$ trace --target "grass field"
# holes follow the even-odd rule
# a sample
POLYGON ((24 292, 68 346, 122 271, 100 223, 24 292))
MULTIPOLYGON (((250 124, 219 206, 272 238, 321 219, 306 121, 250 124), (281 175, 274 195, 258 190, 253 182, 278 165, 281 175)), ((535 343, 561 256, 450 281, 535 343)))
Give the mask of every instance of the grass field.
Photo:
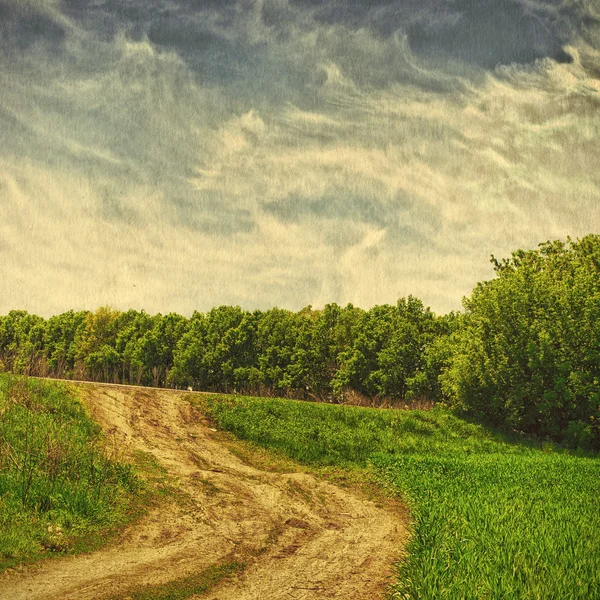
POLYGON ((65 386, 55 383, 37 381, 0 374, 0 570, 45 556, 89 549, 99 544, 111 529, 123 523, 131 516, 133 495, 138 489, 138 480, 129 467, 106 453, 100 427, 89 418, 83 406, 65 386))
POLYGON ((422 411, 380 410, 269 399, 211 395, 202 399, 202 407, 222 429, 313 466, 339 466, 349 469, 370 469, 382 484, 401 496, 411 510, 413 533, 406 558, 398 565, 398 582, 395 588, 394 598, 453 599, 600 599, 600 458, 570 454, 549 445, 525 439, 509 439, 462 420, 444 410, 422 411))

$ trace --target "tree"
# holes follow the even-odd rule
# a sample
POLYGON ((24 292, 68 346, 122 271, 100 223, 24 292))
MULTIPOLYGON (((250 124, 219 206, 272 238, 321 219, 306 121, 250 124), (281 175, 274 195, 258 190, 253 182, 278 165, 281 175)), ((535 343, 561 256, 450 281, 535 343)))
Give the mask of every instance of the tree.
POLYGON ((139 357, 138 346, 142 337, 154 327, 155 319, 143 311, 130 310, 120 314, 117 320, 118 333, 115 342, 115 347, 121 358, 121 381, 136 384, 147 383, 144 379, 144 365, 139 357))
POLYGON ((436 317, 419 299, 409 296, 398 301, 396 306, 388 305, 375 306, 366 313, 362 313, 354 329, 353 342, 339 357, 340 366, 334 378, 333 386, 338 394, 347 389, 352 389, 368 397, 376 397, 400 401, 411 400, 424 394, 433 393, 435 389, 425 371, 427 351, 436 338, 444 333, 444 328, 439 325, 436 317))
POLYGON ((448 370, 441 377, 443 390, 451 404, 496 424, 576 445, 599 448, 600 441, 600 236, 591 235, 577 242, 545 242, 536 250, 514 252, 511 258, 499 261, 492 257, 497 279, 479 284, 464 303, 466 312, 463 325, 453 337, 453 348, 448 370))
POLYGON ((75 341, 79 330, 84 326, 87 313, 86 311, 75 312, 71 310, 48 319, 45 331, 43 343, 47 357, 49 373, 58 378, 71 377, 74 371, 76 354, 75 341))
POLYGON ((4 363, 7 370, 28 375, 35 375, 42 371, 43 355, 43 342, 45 326, 45 321, 40 317, 24 311, 14 310, 0 320, 0 358, 4 363))
POLYGON ((115 347, 118 333, 118 320, 121 313, 108 307, 101 307, 95 313, 86 313, 84 325, 79 329, 75 343, 80 375, 95 380, 113 381, 118 380, 119 368, 121 362, 120 356, 115 347))

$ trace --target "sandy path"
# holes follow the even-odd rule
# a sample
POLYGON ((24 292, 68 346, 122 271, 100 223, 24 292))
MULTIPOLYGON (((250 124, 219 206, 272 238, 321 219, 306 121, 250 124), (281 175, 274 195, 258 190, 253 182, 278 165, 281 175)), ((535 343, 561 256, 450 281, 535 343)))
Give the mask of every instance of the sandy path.
POLYGON ((151 585, 179 579, 225 561, 241 560, 248 565, 242 574, 202 597, 214 600, 262 600, 334 598, 375 600, 384 596, 393 564, 407 535, 401 513, 377 505, 359 495, 304 473, 272 473, 244 463, 227 448, 222 434, 212 431, 204 417, 179 394, 164 390, 89 385, 80 387, 82 396, 108 434, 125 453, 139 450, 152 454, 176 481, 181 493, 178 502, 166 503, 126 531, 119 544, 91 554, 44 563, 23 573, 0 578, 0 597, 15 600, 85 600, 127 595, 127 590, 140 585, 151 585))

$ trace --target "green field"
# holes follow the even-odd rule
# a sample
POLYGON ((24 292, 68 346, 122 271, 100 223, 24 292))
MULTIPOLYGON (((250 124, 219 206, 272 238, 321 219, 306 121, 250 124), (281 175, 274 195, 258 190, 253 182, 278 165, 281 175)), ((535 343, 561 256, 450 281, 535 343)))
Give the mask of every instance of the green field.
POLYGON ((274 399, 246 398, 213 395, 202 399, 202 407, 220 427, 242 438, 278 451, 307 464, 371 470, 385 487, 400 495, 411 509, 413 533, 406 558, 399 564, 394 598, 519 599, 600 599, 600 460, 596 457, 570 454, 551 445, 520 438, 511 439, 462 420, 444 410, 422 411, 381 410, 274 399))
POLYGON ((100 427, 89 418, 82 405, 64 385, 4 375, 0 375, 0 570, 47 556, 90 549, 100 543, 111 529, 120 525, 131 516, 133 494, 138 488, 138 481, 130 467, 107 455, 100 427))

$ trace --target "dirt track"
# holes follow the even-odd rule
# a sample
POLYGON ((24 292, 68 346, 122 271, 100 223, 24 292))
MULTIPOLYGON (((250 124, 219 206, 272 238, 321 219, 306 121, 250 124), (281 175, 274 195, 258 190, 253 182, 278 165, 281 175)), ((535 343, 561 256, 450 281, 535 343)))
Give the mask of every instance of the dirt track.
POLYGON ((241 561, 247 563, 246 571, 201 597, 213 600, 265 600, 334 598, 364 600, 384 598, 392 567, 407 536, 401 512, 378 506, 360 494, 340 488, 304 472, 281 473, 263 470, 241 460, 230 450, 221 433, 213 431, 204 417, 178 393, 137 388, 80 386, 82 396, 107 433, 126 454, 137 450, 150 453, 166 470, 181 491, 179 502, 167 502, 125 532, 119 544, 87 555, 48 562, 24 573, 0 579, 0 597, 15 600, 80 600, 127 596, 128 590, 141 585, 154 585, 186 577, 222 562, 241 561))

